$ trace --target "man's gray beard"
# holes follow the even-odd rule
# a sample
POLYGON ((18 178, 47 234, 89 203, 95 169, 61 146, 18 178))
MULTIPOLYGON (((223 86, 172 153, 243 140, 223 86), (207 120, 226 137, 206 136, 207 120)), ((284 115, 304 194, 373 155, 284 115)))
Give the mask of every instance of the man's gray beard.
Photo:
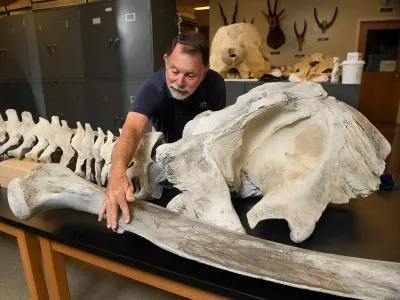
POLYGON ((187 90, 188 94, 184 95, 183 95, 179 93, 174 89, 173 90, 172 86, 168 86, 169 89, 171 94, 174 99, 182 101, 186 99, 186 98, 190 96, 191 92, 190 90, 187 90))

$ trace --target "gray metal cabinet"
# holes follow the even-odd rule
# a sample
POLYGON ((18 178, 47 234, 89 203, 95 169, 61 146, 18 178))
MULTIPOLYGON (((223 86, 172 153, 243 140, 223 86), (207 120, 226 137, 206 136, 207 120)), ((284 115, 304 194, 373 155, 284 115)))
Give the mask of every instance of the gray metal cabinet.
POLYGON ((89 79, 112 79, 122 82, 140 82, 146 79, 148 75, 164 66, 163 55, 177 33, 175 0, 118 0, 110 2, 97 2, 80 5, 82 38, 85 67, 85 76, 89 79))
POLYGON ((226 104, 227 106, 232 105, 234 104, 239 96, 244 94, 245 92, 245 90, 244 83, 235 81, 225 81, 226 93, 226 104))
POLYGON ((46 79, 52 78, 65 79, 75 79, 84 78, 84 70, 82 49, 80 25, 80 16, 78 7, 71 7, 34 13, 34 23, 37 40, 37 44, 40 61, 41 74, 41 78, 46 79))
POLYGON ((118 78, 122 81, 137 81, 144 79, 153 72, 153 57, 151 31, 150 7, 147 0, 138 0, 134 1, 128 0, 120 0, 116 2, 117 10, 117 22, 119 31, 118 34, 119 41, 116 45, 117 50, 117 62, 119 65, 118 69, 120 72, 118 78))
POLYGON ((93 129, 100 127, 105 132, 108 130, 119 136, 118 128, 120 128, 120 99, 117 84, 112 82, 89 82, 87 85, 87 98, 88 120, 93 129))
POLYGON ((25 37, 23 16, 19 15, 11 16, 0 20, 0 80, 28 80, 30 76, 29 72, 28 55, 26 41, 25 37))
POLYGON ((99 3, 92 3, 80 6, 82 38, 83 52, 85 67, 85 74, 86 78, 93 79, 95 78, 100 79, 114 78, 117 74, 116 49, 114 42, 117 37, 116 10, 115 2, 103 2, 99 3))
POLYGON ((35 98, 35 94, 32 88, 30 83, 11 83, 9 84, 5 83, 0 85, 0 110, 5 118, 5 110, 10 109, 15 109, 19 115, 24 111, 29 111, 32 115, 36 122, 40 114, 40 104, 35 98))
POLYGON ((330 96, 334 97, 338 100, 343 102, 351 106, 356 109, 360 108, 359 107, 359 106, 360 84, 350 84, 326 83, 322 83, 321 85, 328 94, 330 96))
POLYGON ((86 89, 84 83, 74 82, 64 82, 62 83, 43 83, 43 91, 46 107, 46 112, 48 121, 53 116, 58 116, 62 119, 67 121, 69 127, 76 128, 76 122, 79 121, 84 125, 84 123, 88 122, 86 98, 86 89))
MULTIPOLYGON (((321 83, 321 85, 328 95, 334 97, 338 100, 343 102, 357 109, 358 109, 359 103, 360 85, 356 84, 351 84, 331 83, 321 83)), ((259 81, 248 81, 244 80, 242 81, 225 81, 226 90, 227 96, 227 105, 231 105, 235 103, 238 96, 247 93, 252 89, 258 86, 265 84, 267 82, 259 81)))
MULTIPOLYGON (((118 84, 117 88, 118 88, 119 97, 120 103, 119 101, 120 115, 120 124, 119 126, 121 129, 125 121, 127 115, 131 110, 132 106, 136 99, 136 95, 141 85, 141 83, 125 83, 121 84, 118 84)), ((150 121, 149 124, 146 130, 146 132, 148 132, 152 131, 152 126, 150 121)))
POLYGON ((244 83, 245 85, 245 93, 247 93, 252 89, 265 83, 267 82, 253 81, 248 81, 244 83))

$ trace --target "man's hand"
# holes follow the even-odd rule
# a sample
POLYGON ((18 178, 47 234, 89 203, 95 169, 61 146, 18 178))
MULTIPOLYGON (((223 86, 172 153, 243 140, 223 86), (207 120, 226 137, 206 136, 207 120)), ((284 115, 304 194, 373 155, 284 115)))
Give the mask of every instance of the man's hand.
POLYGON ((127 201, 132 202, 136 200, 133 195, 134 189, 132 183, 124 173, 116 176, 112 174, 110 177, 106 192, 106 198, 103 204, 99 214, 99 222, 103 219, 104 214, 106 213, 107 221, 107 228, 112 228, 114 231, 117 227, 118 221, 118 205, 121 209, 126 224, 130 222, 130 218, 128 206, 127 201))

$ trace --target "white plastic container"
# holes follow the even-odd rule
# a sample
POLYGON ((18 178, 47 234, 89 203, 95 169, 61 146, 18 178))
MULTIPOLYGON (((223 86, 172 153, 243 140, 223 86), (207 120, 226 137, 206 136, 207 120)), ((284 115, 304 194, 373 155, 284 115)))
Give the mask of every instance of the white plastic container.
POLYGON ((360 84, 362 79, 363 67, 365 63, 365 61, 349 61, 347 60, 342 62, 342 83, 345 84, 360 84))

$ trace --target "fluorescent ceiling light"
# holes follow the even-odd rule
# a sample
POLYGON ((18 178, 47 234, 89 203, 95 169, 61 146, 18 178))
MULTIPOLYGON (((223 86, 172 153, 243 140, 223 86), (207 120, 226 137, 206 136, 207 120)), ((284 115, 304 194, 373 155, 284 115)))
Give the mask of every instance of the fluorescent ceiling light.
POLYGON ((206 6, 202 7, 195 7, 194 10, 206 10, 210 9, 210 6, 206 6))

